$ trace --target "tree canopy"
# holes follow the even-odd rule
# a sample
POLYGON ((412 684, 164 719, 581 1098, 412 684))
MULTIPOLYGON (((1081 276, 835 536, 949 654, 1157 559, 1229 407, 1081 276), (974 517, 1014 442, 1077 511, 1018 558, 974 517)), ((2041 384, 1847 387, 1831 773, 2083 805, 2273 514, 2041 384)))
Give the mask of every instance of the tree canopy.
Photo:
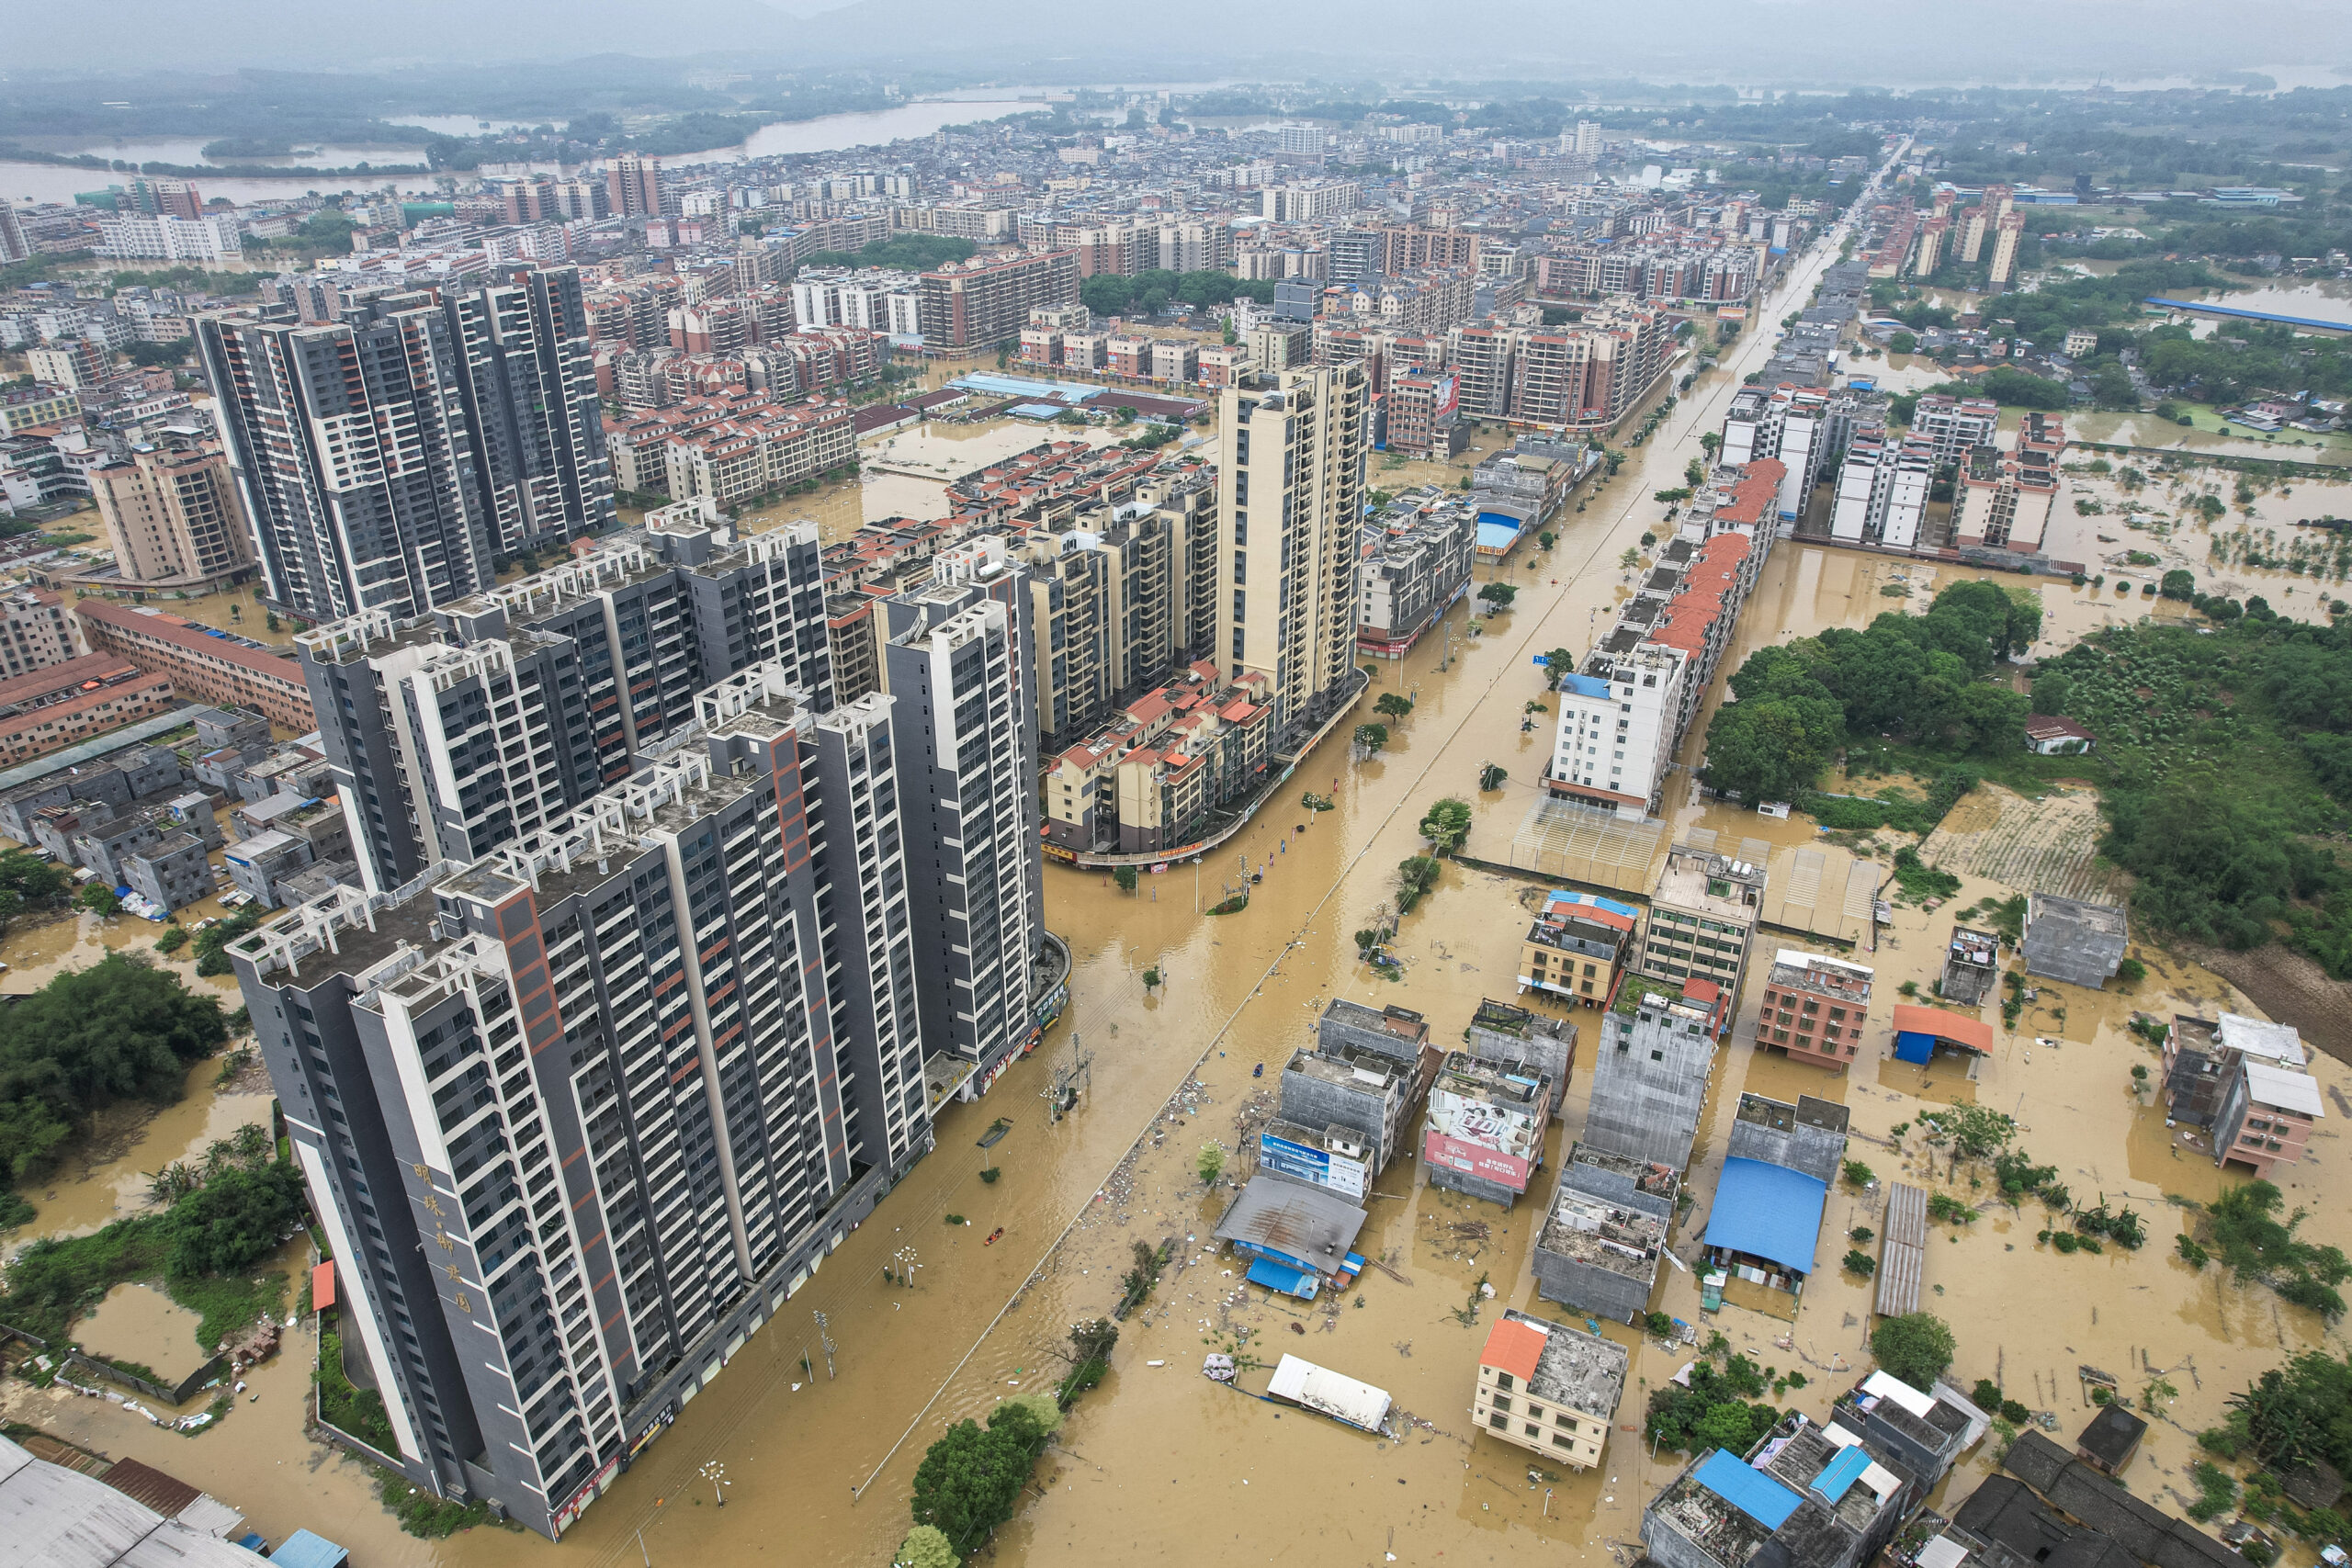
POLYGON ((1871 1350, 1881 1368, 1915 1389, 1927 1393, 1950 1366, 1956 1353, 1956 1341, 1949 1325, 1931 1314, 1917 1312, 1883 1319, 1871 1335, 1871 1350))
POLYGON ((189 990, 176 976, 119 953, 87 968, 62 973, 0 1015, 0 1164, 12 1180, 40 1168, 74 1123, 97 1108, 130 1098, 166 1104, 180 1098, 188 1065, 213 1053, 228 1037, 219 1000, 189 990))
POLYGON ((1833 627, 1814 638, 1758 649, 1728 680, 1733 700, 1719 708, 1709 728, 1704 776, 1709 785, 1753 799, 1788 800, 1812 785, 1849 737, 1887 733, 1939 752, 1992 756, 2018 749, 2030 703, 2023 694, 1985 679, 1998 660, 2030 648, 2040 637, 2040 601, 1973 580, 1945 588, 1924 616, 1883 613, 1864 631, 1833 627))
POLYGON ((1080 299, 1097 315, 1151 314, 1173 301, 1203 308, 1242 298, 1270 304, 1274 288, 1271 280, 1244 280, 1226 272, 1211 269, 1182 272, 1154 268, 1130 276, 1099 274, 1082 281, 1080 299))
POLYGON ((957 1424, 930 1448, 916 1474, 911 1506, 916 1523, 938 1528, 958 1559, 977 1549, 999 1525, 1011 1518, 1046 1438, 1033 1409, 1010 1402, 991 1413, 985 1429, 968 1418, 957 1424))

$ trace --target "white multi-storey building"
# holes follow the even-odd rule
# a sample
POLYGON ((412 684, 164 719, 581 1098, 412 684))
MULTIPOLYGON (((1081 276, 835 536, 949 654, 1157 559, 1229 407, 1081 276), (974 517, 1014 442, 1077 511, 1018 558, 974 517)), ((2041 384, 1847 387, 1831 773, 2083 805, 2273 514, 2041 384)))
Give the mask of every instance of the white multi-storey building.
POLYGON ((1672 759, 1672 749, 1679 733, 1687 654, 1681 649, 1644 642, 1617 656, 1595 655, 1583 672, 1566 676, 1559 690, 1559 709, 1550 778, 1561 793, 1614 807, 1621 818, 1637 821, 1648 812, 1672 759))
POLYGON ((233 259, 242 255, 242 239, 236 220, 228 215, 210 215, 191 219, 164 214, 130 213, 100 220, 100 254, 118 260, 152 260, 206 263, 233 259))

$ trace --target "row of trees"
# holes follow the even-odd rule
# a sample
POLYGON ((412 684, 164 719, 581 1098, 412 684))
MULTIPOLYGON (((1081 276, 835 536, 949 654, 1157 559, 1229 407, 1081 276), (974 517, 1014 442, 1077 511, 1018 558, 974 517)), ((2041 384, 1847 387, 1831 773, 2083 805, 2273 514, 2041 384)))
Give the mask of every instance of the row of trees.
POLYGON ((1719 708, 1709 728, 1704 778, 1709 786, 1753 799, 1788 800, 1810 787, 1849 738, 1885 734, 1941 754, 1995 755, 2018 748, 2030 703, 2024 695, 1987 678, 1997 662, 2030 647, 2040 635, 2039 599, 1977 580, 1947 587, 1924 617, 1885 613, 1861 632, 1835 627, 1811 638, 1756 651, 1729 680, 1733 699, 1719 708))
POLYGON ((1080 283, 1080 300, 1096 315, 1155 314, 1172 301, 1204 308, 1243 298, 1269 304, 1274 296, 1272 280, 1244 280, 1226 272, 1212 269, 1181 272, 1155 268, 1129 276, 1099 274, 1080 283))

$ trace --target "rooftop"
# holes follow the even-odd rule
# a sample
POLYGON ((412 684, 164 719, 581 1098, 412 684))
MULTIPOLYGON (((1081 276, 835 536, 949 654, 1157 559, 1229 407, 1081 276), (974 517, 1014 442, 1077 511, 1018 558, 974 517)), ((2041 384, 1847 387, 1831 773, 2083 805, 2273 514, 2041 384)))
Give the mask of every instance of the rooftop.
POLYGON ((1480 1364, 1501 1366, 1525 1383, 1527 1393, 1606 1421, 1616 1412, 1631 1359, 1626 1348, 1610 1339, 1510 1309, 1491 1330, 1480 1364))
POLYGON ((1655 1275, 1668 1224, 1667 1219, 1573 1190, 1564 1184, 1556 1190, 1553 1207, 1538 1236, 1539 1249, 1632 1279, 1648 1280, 1655 1275))

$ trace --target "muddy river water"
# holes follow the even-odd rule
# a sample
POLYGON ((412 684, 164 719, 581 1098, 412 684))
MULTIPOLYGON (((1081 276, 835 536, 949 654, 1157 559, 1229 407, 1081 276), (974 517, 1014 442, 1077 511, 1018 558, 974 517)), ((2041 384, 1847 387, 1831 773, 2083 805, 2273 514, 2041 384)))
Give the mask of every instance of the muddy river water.
MULTIPOLYGON (((1333 995, 1420 1010, 1440 1042, 1454 1039, 1481 997, 1512 998, 1526 883, 1454 864, 1399 931, 1405 977, 1388 982, 1356 962, 1351 935, 1389 898, 1426 806, 1444 794, 1476 800, 1472 850, 1505 843, 1532 803, 1549 748, 1549 719, 1521 730, 1521 705, 1544 694, 1533 654, 1587 644, 1599 615, 1626 592, 1617 557, 1659 517, 1651 491, 1672 484, 1770 336, 1750 333, 1615 478, 1562 521, 1556 550, 1516 562, 1517 607, 1472 629, 1466 611, 1378 678, 1419 698, 1384 754, 1351 765, 1342 741, 1308 757, 1292 787, 1332 792, 1338 809, 1310 819, 1290 801, 1270 808, 1210 864, 1175 868, 1125 895, 1094 874, 1047 868, 1048 920, 1073 946, 1072 1007, 1036 1057, 1012 1069, 985 1101, 943 1113, 936 1149, 559 1544, 491 1529, 433 1543, 401 1536, 348 1461, 302 1440, 299 1407, 312 1340, 307 1322, 219 1435, 180 1438, 96 1402, 10 1387, 7 1414, 162 1466, 243 1507, 272 1539, 306 1525, 351 1546, 360 1564, 884 1563, 908 1527, 906 1495, 924 1447, 946 1426, 1059 1377, 1054 1352, 1072 1322, 1110 1309, 1133 1241, 1175 1238, 1177 1261, 1123 1331, 1111 1376, 1077 1405, 1019 1516, 990 1550, 1011 1563, 1260 1562, 1308 1539, 1331 1562, 1630 1561, 1643 1503, 1680 1467, 1681 1455, 1649 1456, 1637 1437, 1648 1393, 1689 1357, 1615 1324, 1601 1330, 1634 1348, 1628 1385, 1600 1469, 1532 1479, 1523 1451, 1473 1436, 1467 1409, 1487 1327, 1505 1306, 1565 1316, 1535 1298, 1529 1258, 1540 1201, 1506 1211, 1431 1189, 1409 1155, 1378 1179, 1358 1250, 1395 1265, 1311 1307, 1248 1292, 1208 1238, 1232 1185, 1206 1192, 1193 1170, 1202 1143, 1245 1147, 1244 1126, 1272 1102, 1279 1066, 1333 995), (1197 1375, 1205 1341, 1243 1330, 1267 1361, 1287 1349, 1386 1389, 1416 1420, 1398 1444, 1238 1395, 1197 1375), (1075 1036, 1093 1056, 1091 1091, 1072 1116, 1049 1124, 1039 1095, 1075 1036), (1272 863, 1245 911, 1202 918, 1242 866, 1272 863), (886 1284, 881 1270, 910 1245, 922 1266, 913 1290, 886 1284), (723 1508, 695 1475, 717 1458, 730 1483, 723 1508), (839 1349, 829 1379, 811 1314, 822 1311, 839 1349), (1466 1326, 1455 1317, 1485 1280, 1496 1292, 1466 1326), (1012 1132, 985 1155, 975 1142, 998 1115, 1012 1132), (1500 790, 1476 792, 1484 762, 1509 770, 1500 790)), ((2325 1334, 2317 1318, 2177 1260, 2169 1195, 2205 1201, 2221 1187, 2212 1163, 2132 1093, 2131 1066, 2155 1058, 2125 1027, 2134 1006, 2157 1014, 2251 1005, 2216 979, 2152 950, 2139 997, 2051 987, 1973 1074, 1866 1057, 1838 1078, 1753 1050, 1753 999, 1719 1059, 1675 1249, 1694 1254, 1739 1091, 1825 1095, 1851 1108, 1854 1155, 1889 1179, 1932 1182, 1917 1135, 1892 1135, 1928 1103, 1973 1100, 2019 1116, 2023 1145, 2074 1189, 2141 1209, 2152 1239, 2143 1252, 2060 1257, 2034 1240, 2044 1221, 1958 1185, 1984 1217, 1932 1235, 1923 1304, 1954 1325, 1961 1385, 1987 1375, 2070 1434, 2087 1417, 2075 1368, 2098 1365, 2134 1393, 2157 1368, 2175 1384, 2129 1480, 2160 1500, 2231 1391, 2325 1334)), ((1835 1269, 1847 1228, 1880 1224, 1878 1193, 1832 1194, 1815 1274, 1792 1321, 1736 1303, 1704 1320, 1781 1374, 1805 1373, 1783 1403, 1819 1417, 1867 1354, 1870 1288, 1835 1269)), ((1949 570, 1782 542, 1746 613, 1738 649, 1901 607, 1920 608, 1949 570)), ((1874 951, 1881 1020, 1899 984, 1933 978, 1951 915, 1902 908, 1874 951)), ((2318 1201, 2338 1151, 2331 1120, 2285 1184, 2315 1237, 2352 1246, 2345 1207, 2318 1201)), ((2055 640, 2147 607, 2060 582, 2043 588, 2055 640)), ((1676 827, 1802 843, 1811 828, 1670 799, 1676 827)), ((129 1200, 119 1169, 103 1195, 69 1181, 55 1201, 60 1223, 97 1224, 129 1200)), ((1587 1098, 1579 1062, 1535 1189, 1545 1193, 1587 1098)), ((1758 314, 1770 321, 1803 301, 1830 254, 1814 253, 1758 314)), ((1701 1323, 1691 1276, 1668 1268, 1654 1305, 1701 1323)), ((137 1167, 212 1127, 158 1123, 137 1167)), ((2324 1057, 2313 1066, 2338 1108, 2351 1072, 2324 1057)), ((1981 1448, 1946 1486, 1962 1493, 1989 1468, 1981 1448)), ((1959 903, 2013 889, 1971 877, 1959 903)), ((1598 1024, 1580 1017, 1588 1063, 1598 1024)))

